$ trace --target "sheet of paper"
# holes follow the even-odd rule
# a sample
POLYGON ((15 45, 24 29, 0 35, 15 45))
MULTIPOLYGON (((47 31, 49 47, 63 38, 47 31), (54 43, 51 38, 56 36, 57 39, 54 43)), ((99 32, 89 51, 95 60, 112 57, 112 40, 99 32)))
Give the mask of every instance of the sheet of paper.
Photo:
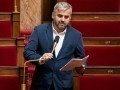
POLYGON ((76 67, 79 67, 85 63, 89 56, 88 54, 87 56, 81 59, 76 58, 72 58, 66 65, 61 68, 60 67, 60 71, 66 71, 71 70, 76 67))

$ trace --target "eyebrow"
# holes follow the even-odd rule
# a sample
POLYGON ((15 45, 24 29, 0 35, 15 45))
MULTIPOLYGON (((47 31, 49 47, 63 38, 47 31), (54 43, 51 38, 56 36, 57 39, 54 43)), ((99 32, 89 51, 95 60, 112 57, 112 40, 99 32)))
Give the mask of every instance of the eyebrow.
POLYGON ((59 14, 56 16, 63 17, 64 16, 66 18, 70 17, 68 16, 70 15, 63 15, 59 14))

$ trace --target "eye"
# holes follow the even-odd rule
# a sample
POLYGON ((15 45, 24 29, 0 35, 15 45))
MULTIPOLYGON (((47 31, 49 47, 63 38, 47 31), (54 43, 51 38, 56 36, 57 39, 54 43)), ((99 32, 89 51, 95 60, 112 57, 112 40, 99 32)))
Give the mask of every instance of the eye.
POLYGON ((65 19, 68 19, 69 17, 70 16, 65 16, 65 19))
POLYGON ((57 16, 60 18, 64 17, 63 16, 59 14, 57 16))

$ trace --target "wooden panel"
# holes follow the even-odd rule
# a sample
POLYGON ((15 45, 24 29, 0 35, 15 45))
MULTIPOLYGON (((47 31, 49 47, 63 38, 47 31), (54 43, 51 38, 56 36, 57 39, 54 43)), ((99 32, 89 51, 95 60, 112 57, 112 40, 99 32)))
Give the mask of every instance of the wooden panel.
POLYGON ((7 66, 9 67, 5 66, 0 66, 0 76, 3 75, 19 75, 19 68, 17 67, 7 66))
POLYGON ((24 46, 24 43, 25 37, 18 37, 17 40, 17 46, 24 46))
POLYGON ((72 16, 72 20, 115 20, 119 21, 120 19, 120 13, 119 12, 117 13, 113 12, 109 13, 103 12, 95 12, 97 13, 93 12, 87 12, 83 13, 77 12, 73 12, 72 16))
POLYGON ((13 37, 18 37, 20 32, 20 13, 13 13, 13 37))
POLYGON ((120 45, 120 37, 83 37, 84 45, 120 45))
POLYGON ((12 21, 13 29, 12 27, 13 32, 12 33, 12 37, 18 37, 19 36, 20 28, 20 13, 19 12, 15 13, 16 12, 12 13, 0 13, 0 21, 12 21))
POLYGON ((77 76, 73 76, 74 83, 73 90, 79 90, 79 83, 78 85, 79 81, 79 77, 77 76))
MULTIPOLYGON (((18 12, 20 12, 20 0, 16 0, 16 6, 18 7, 16 7, 18 12)), ((15 0, 14 0, 14 4, 15 2, 15 0)), ((14 7, 15 9, 15 4, 14 7)))
POLYGON ((120 66, 88 66, 85 71, 84 74, 85 75, 120 75, 120 66))
POLYGON ((18 64, 20 67, 24 66, 25 59, 24 58, 23 54, 25 45, 24 44, 24 38, 17 38, 17 52, 18 64))
POLYGON ((72 71, 74 71, 73 74, 74 77, 77 77, 81 75, 120 75, 120 66, 87 66, 84 72, 85 73, 81 73, 80 71, 80 67, 75 67, 77 68, 72 71))
POLYGON ((14 23, 13 21, 13 37, 15 38, 19 36, 20 30, 20 22, 19 21, 15 21, 14 23))
POLYGON ((11 21, 12 15, 12 13, 2 12, 0 12, 0 21, 11 21))
POLYGON ((42 23, 47 21, 51 21, 52 19, 52 14, 53 8, 56 2, 56 0, 42 0, 42 14, 41 19, 42 17, 42 23), (46 6, 47 6, 47 7, 46 8, 46 6))
POLYGON ((0 46, 16 46, 16 39, 14 38, 0 38, 0 46))
POLYGON ((12 14, 13 16, 13 20, 11 21, 20 21, 20 12, 15 12, 17 13, 13 12, 12 14))

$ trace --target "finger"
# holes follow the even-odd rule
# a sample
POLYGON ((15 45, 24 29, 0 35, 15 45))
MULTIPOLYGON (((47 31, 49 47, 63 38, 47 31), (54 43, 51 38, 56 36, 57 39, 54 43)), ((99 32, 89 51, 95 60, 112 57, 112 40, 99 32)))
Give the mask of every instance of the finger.
POLYGON ((50 59, 54 57, 53 56, 52 54, 46 54, 45 57, 46 59, 50 59))
POLYGON ((45 63, 45 59, 41 59, 39 60, 40 64, 44 64, 45 63))

